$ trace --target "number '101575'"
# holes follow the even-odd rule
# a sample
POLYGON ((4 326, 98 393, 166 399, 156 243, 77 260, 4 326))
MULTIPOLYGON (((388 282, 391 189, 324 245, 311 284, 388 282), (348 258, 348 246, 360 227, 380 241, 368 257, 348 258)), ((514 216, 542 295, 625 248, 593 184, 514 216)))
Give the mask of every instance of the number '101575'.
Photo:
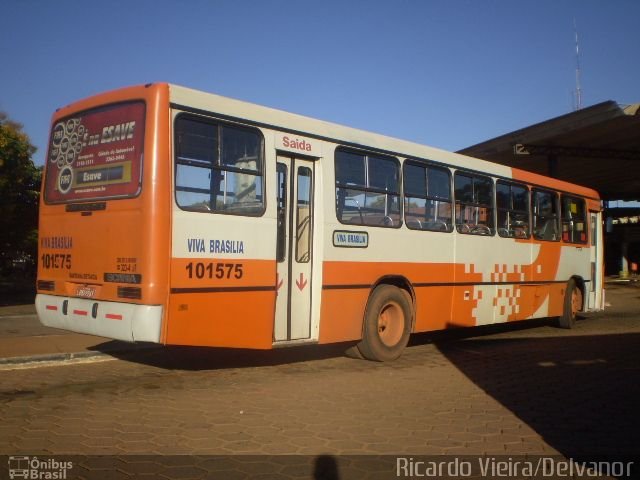
POLYGON ((191 262, 185 266, 189 279, 195 278, 198 279, 214 279, 241 279, 243 275, 243 265, 235 263, 205 263, 199 262, 195 263, 191 262))
POLYGON ((41 259, 43 268, 48 269, 71 269, 71 261, 72 259, 71 254, 42 254, 41 259))

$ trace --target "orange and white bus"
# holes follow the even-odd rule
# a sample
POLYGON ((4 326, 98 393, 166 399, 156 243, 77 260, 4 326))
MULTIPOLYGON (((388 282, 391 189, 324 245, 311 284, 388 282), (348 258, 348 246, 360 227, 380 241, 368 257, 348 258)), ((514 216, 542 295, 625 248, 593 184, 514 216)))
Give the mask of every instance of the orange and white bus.
POLYGON ((551 178, 408 142, 169 84, 157 83, 106 92, 59 109, 54 115, 41 197, 37 310, 43 325, 117 339, 167 344, 253 348, 262 349, 307 343, 353 342, 364 357, 382 361, 397 358, 406 346, 410 333, 555 316, 563 327, 571 327, 578 311, 601 310, 603 303, 601 206, 598 192, 551 178))

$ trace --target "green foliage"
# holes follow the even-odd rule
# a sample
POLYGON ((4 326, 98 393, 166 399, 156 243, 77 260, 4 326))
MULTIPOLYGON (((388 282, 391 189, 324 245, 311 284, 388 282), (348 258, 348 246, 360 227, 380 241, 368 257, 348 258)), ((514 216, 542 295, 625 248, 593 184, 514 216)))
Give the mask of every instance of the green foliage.
POLYGON ((24 277, 25 275, 33 276, 37 263, 37 236, 39 195, 41 180, 41 169, 34 165, 32 157, 36 150, 29 138, 22 130, 22 125, 10 120, 4 112, 0 112, 0 274, 6 276, 14 274, 24 277))

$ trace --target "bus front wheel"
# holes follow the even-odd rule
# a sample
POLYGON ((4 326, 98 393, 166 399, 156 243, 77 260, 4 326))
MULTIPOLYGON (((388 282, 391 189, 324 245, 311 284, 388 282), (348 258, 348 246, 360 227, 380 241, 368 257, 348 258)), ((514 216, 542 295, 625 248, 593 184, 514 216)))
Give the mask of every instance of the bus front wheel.
POLYGON ((578 312, 582 309, 583 297, 581 289, 576 284, 575 279, 570 279, 568 282, 566 287, 562 315, 558 318, 559 327, 569 329, 574 327, 578 312))
POLYGON ((412 307, 407 295, 400 289, 394 286, 383 284, 374 289, 367 303, 364 321, 362 340, 357 344, 357 348, 364 358, 381 362, 395 360, 401 355, 408 342, 411 329, 412 307))

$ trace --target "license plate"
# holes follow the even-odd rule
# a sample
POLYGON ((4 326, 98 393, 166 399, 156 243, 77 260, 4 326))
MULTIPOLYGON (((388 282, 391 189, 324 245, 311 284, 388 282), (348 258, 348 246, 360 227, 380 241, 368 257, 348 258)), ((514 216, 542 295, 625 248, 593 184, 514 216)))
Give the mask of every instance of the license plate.
POLYGON ((92 298, 96 296, 96 288, 92 286, 78 286, 76 290, 76 295, 77 297, 88 298, 92 298))

